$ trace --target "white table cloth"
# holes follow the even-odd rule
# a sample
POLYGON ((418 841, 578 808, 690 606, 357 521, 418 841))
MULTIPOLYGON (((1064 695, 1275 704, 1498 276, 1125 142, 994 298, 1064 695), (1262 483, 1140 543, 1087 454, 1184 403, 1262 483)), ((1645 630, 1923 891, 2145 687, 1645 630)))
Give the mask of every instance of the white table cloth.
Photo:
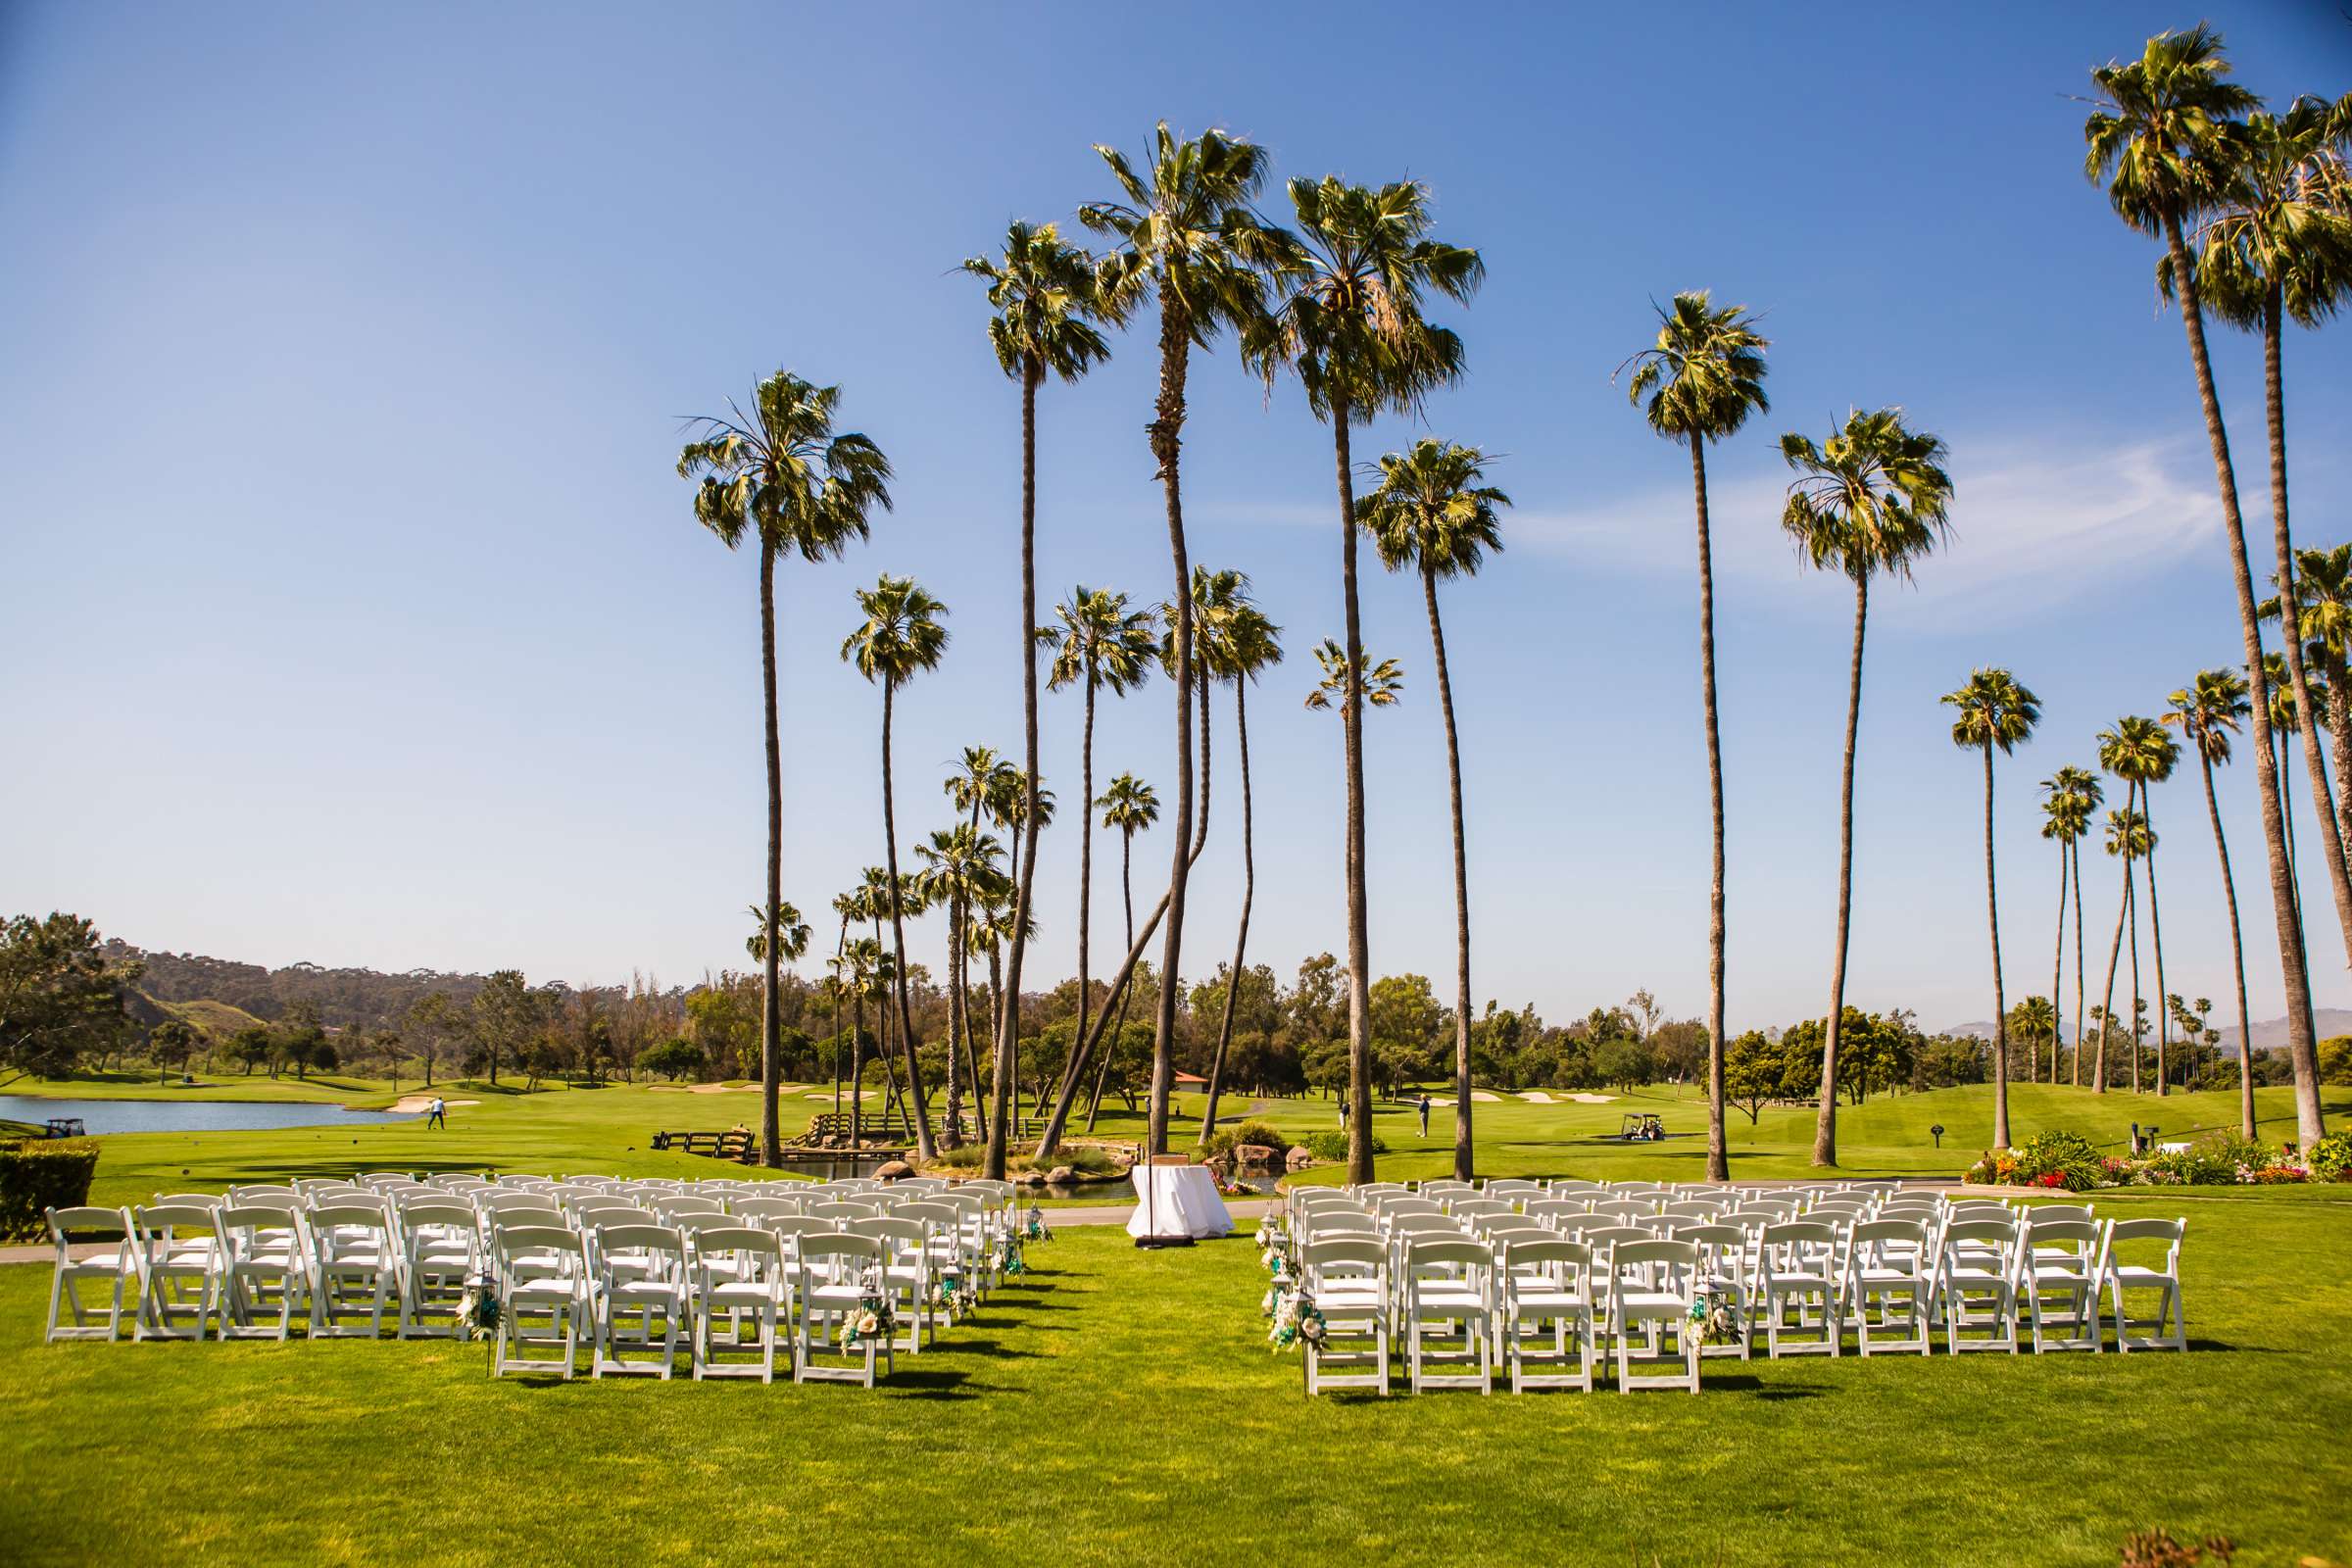
POLYGON ((1140 1239, 1185 1237, 1199 1239, 1230 1235, 1235 1228, 1210 1171, 1201 1164, 1177 1166, 1139 1165, 1130 1171, 1139 1199, 1127 1224, 1129 1234, 1140 1239))

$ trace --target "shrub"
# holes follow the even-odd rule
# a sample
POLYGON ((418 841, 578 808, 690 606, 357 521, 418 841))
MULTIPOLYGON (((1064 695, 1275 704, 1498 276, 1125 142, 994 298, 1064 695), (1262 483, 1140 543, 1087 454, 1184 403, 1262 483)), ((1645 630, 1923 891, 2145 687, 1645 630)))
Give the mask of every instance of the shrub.
MULTIPOLYGON (((1348 1155, 1348 1133, 1341 1130, 1327 1130, 1308 1134, 1301 1145, 1318 1160, 1337 1161, 1345 1160, 1348 1155)), ((1372 1152, 1375 1155, 1390 1152, 1386 1143, 1375 1135, 1372 1141, 1372 1152)))
POLYGON ((1286 1150, 1290 1145, 1288 1138, 1268 1121, 1253 1118, 1243 1122, 1233 1129, 1232 1142, 1236 1145, 1253 1145, 1272 1148, 1278 1151, 1286 1150))
POLYGON ((2234 1183, 2245 1154, 2250 1152, 2256 1163, 2267 1163, 2267 1158, 2258 1148, 2229 1133, 2217 1133, 2196 1141, 2183 1151, 2158 1153, 2147 1160, 2141 1168, 2149 1180, 2162 1184, 2220 1185, 2234 1183))
POLYGON ((931 1162, 932 1166, 958 1169, 977 1168, 985 1162, 986 1145, 978 1143, 971 1143, 953 1149, 940 1149, 931 1162))
POLYGON ((2037 1134, 2017 1149, 2015 1181, 2021 1184, 2078 1192, 2090 1190, 2100 1185, 2105 1175, 2102 1158, 2089 1141, 2076 1133, 2053 1130, 2037 1134))
POLYGON ((1067 1166, 1075 1171, 1092 1176, 1105 1176, 1114 1174, 1121 1168, 1107 1150, 1093 1146, 1063 1146, 1053 1154, 1042 1156, 1033 1154, 1024 1162, 1028 1167, 1046 1173, 1058 1166, 1067 1166))
POLYGON ((47 1233, 44 1209, 84 1205, 99 1154, 95 1145, 76 1140, 31 1140, 0 1145, 0 1241, 29 1241, 43 1239, 47 1233))
POLYGON ((2340 1129, 2318 1140, 2309 1152, 2310 1174, 2315 1180, 2331 1181, 2352 1181, 2352 1130, 2340 1129))

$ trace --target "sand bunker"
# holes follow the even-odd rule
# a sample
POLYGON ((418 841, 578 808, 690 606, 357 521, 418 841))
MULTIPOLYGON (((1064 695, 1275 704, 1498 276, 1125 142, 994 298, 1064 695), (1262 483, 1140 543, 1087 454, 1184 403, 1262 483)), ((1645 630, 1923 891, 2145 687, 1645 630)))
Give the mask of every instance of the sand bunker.
POLYGON ((1598 1104, 1613 1102, 1617 1097, 1599 1094, 1579 1092, 1568 1096, 1568 1099, 1578 1103, 1598 1104))
POLYGON ((1554 1098, 1545 1092, 1538 1091, 1522 1092, 1520 1098, 1527 1102, 1539 1103, 1554 1103, 1554 1098))

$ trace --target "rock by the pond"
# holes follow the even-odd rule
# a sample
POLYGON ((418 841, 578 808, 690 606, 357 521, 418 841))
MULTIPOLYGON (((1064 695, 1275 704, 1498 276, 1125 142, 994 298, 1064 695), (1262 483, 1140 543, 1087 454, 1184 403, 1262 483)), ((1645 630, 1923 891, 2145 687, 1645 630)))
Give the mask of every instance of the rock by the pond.
POLYGON ((1031 1168, 1022 1170, 1012 1175, 1010 1179, 1016 1186, 1043 1186, 1047 1180, 1046 1174, 1031 1168))
POLYGON ((1232 1152, 1237 1162, 1242 1168, 1254 1170, 1270 1168, 1280 1155, 1280 1152, 1268 1146, 1250 1144, 1236 1145, 1232 1152))
POLYGON ((887 1161, 875 1171, 875 1179, 885 1181, 896 1181, 914 1176, 916 1172, 914 1167, 904 1159, 887 1161))
POLYGON ((1076 1174, 1074 1168, 1067 1165, 1057 1165, 1050 1170, 1046 1179, 1050 1185, 1065 1185, 1074 1181, 1076 1174))
POLYGON ((1294 1171, 1305 1168, 1313 1162, 1313 1155, 1303 1146, 1294 1146, 1287 1152, 1284 1163, 1287 1170, 1294 1171))

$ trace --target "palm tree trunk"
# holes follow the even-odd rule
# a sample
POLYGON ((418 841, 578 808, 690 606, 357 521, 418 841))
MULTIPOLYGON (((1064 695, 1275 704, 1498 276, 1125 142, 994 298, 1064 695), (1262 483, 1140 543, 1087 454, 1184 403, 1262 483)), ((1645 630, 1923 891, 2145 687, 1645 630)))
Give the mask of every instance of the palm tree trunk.
MULTIPOLYGON (((1023 676, 1024 745, 1023 817, 1016 845, 1014 917, 1003 986, 999 987, 1003 1016, 997 1023, 997 1054, 992 1095, 994 1117, 984 1164, 984 1176, 1002 1181, 1006 1171, 1006 1116, 1014 1087, 1012 1075, 1017 1047, 1027 933, 1033 906, 1033 882, 1039 836, 1040 726, 1036 664, 1035 512, 1036 488, 1035 395, 1045 370, 1033 356, 1024 365, 1022 388, 1022 429, 1021 618, 1018 629, 1023 676)), ((1091 813, 1091 803, 1082 803, 1082 817, 1091 813)), ((997 960, 992 951, 992 975, 997 960)))
MULTIPOLYGON (((1108 1044, 1100 1049, 1100 1062, 1089 1102, 1086 1131, 1095 1132, 1107 1077, 1127 1016, 1130 996, 1127 979, 1124 975, 1119 985, 1116 1017, 1110 1028, 1108 1044)), ((1122 893, 1128 947, 1135 946, 1131 877, 1132 828, 1123 833, 1122 854, 1122 893)), ((1167 990, 1163 976, 1162 991, 1167 990)))
POLYGON ((1349 1064, 1348 1181, 1359 1184, 1374 1180, 1368 1004, 1369 969, 1367 893, 1365 870, 1365 808, 1362 756, 1362 649, 1357 579, 1357 526, 1354 518, 1348 404, 1343 392, 1332 397, 1331 417, 1335 438, 1335 463, 1343 538, 1342 559, 1348 674, 1343 708, 1346 835, 1345 870, 1348 925, 1349 1064))
MULTIPOLYGON (((2063 838, 2058 840, 2061 874, 2054 950, 2052 999, 2052 1048, 2049 1082, 2056 1085, 2059 1069, 2059 1054, 2063 1037, 2063 1018, 2060 1002, 2064 969, 2063 963, 2069 871, 2069 843, 2063 838)), ((2034 1072, 2038 1076, 2038 1054, 2036 1051, 2034 1072)))
POLYGON ((1421 576, 1433 644, 1434 663, 1446 745, 1456 914, 1457 961, 1457 996, 1455 1029, 1455 1106, 1454 1178, 1463 1181, 1473 1180, 1474 1154, 1471 1069, 1471 1021, 1472 1015, 1471 944, 1467 895, 1465 827, 1456 721, 1450 693, 1449 670, 1433 571, 1425 566, 1421 576))
POLYGON ((2131 1064, 2132 1092, 2140 1093, 2140 1021, 2143 999, 2141 994, 2137 953, 2135 897, 2129 882, 2127 886, 2127 907, 2132 913, 2128 922, 2132 1004, 2127 1034, 2131 1064))
POLYGON ((1072 1039, 1071 1067, 1076 1063, 1076 1048, 1087 1036, 1091 1005, 1090 956, 1091 910, 1091 852, 1094 804, 1092 756, 1096 714, 1097 681, 1090 663, 1085 682, 1085 711, 1082 750, 1081 866, 1077 935, 1078 1006, 1076 1027, 1072 1039))
POLYGON ((1854 774, 1863 669, 1867 609, 1867 576, 1856 577, 1856 610, 1841 780, 1839 881, 1830 1008, 1825 1027, 1821 1095, 1812 1163, 1817 1166, 1836 1166, 1837 1059, 1850 929, 1854 774))
POLYGON ((963 1009, 960 1004, 961 986, 956 957, 957 934, 956 928, 960 922, 959 900, 951 896, 948 912, 949 925, 947 969, 949 1037, 946 1050, 943 1120, 941 1147, 952 1150, 961 1146, 961 1104, 959 1060, 964 1039, 963 1009))
POLYGON ((1690 436, 1697 527, 1702 710, 1709 775, 1711 818, 1711 882, 1709 915, 1709 1112, 1707 1180, 1722 1182, 1730 1180, 1725 1117, 1726 916, 1725 890, 1725 820, 1722 762, 1719 735, 1712 599, 1710 515, 1703 454, 1703 437, 1695 431, 1690 436))
POLYGON ((862 1111, 863 1031, 862 1019, 863 988, 861 983, 853 996, 853 1026, 850 1076, 850 1136, 853 1156, 862 1142, 862 1111))
MULTIPOLYGON (((2125 918, 2130 911, 2132 861, 2128 857, 2123 861, 2125 873, 2124 889, 2119 902, 2119 915, 2111 950, 2091 1087, 2093 1094, 2105 1094, 2107 1087, 2108 1044, 2113 1035, 2113 1003, 2115 983, 2121 958, 2125 918)), ((2128 790, 2127 808, 2130 797, 2128 790)))
POLYGON ((833 1113, 837 1116, 842 1112, 842 1080, 840 1051, 841 994, 845 975, 846 934, 849 921, 845 913, 840 926, 833 974, 832 997, 833 1046, 831 1062, 833 1082, 833 1113))
POLYGON ((1998 931, 1994 835, 1994 789, 1993 749, 1989 743, 1984 747, 1984 845, 1986 868, 1988 919, 1995 1002, 1992 1054, 1994 1109, 1993 1143, 1996 1148, 2006 1149, 2011 1146, 2009 1109, 2007 1099, 2008 1077, 2005 1000, 1998 931))
POLYGON ((1178 983, 1195 808, 1191 726, 1195 652, 1189 560, 1182 514, 1180 477, 1180 435, 1184 417, 1190 339, 1183 314, 1163 296, 1161 303, 1161 368, 1155 419, 1151 427, 1151 442, 1163 486, 1173 572, 1173 678, 1176 701, 1177 782, 1172 856, 1159 996, 1156 1009, 1147 1146, 1152 1154, 1166 1153, 1178 983))
POLYGON ((936 1156, 936 1149, 928 1121, 927 1102, 919 1071, 908 995, 907 965, 905 954, 902 887, 896 844, 892 746, 892 724, 895 703, 895 681, 885 680, 881 749, 883 804, 886 833, 886 861, 901 1044, 908 1073, 906 1096, 918 1156, 927 1162, 936 1156))
POLYGON ((2289 878, 2290 900, 2294 912, 2298 948, 2308 967, 2307 927, 2304 923, 2300 884, 2300 863, 2292 807, 2292 774, 2286 760, 2293 743, 2290 731, 2277 731, 2285 858, 2289 878))
POLYGON ((2253 1090, 2250 1063, 2251 1025, 2244 971, 2244 960, 2232 873, 2213 777, 2212 761, 2204 756, 2201 741, 2198 737, 2202 776, 2222 873, 2231 937, 2233 976, 2240 1026, 2239 1063, 2240 1067, 2241 1135, 2251 1141, 2256 1135, 2253 1090))
POLYGON ((2301 946, 2285 850, 2279 782, 2271 756, 2267 681, 2262 667, 2260 623, 2234 474, 2205 336, 2198 287, 2178 216, 2166 217, 2165 235, 2216 472, 2231 561, 2252 702, 2251 719, 2284 990, 2300 1144, 2306 1150, 2324 1136, 2309 980, 2301 946))
MULTIPOLYGON (((2161 930, 2160 902, 2155 864, 2157 841, 2150 814, 2146 880, 2150 890, 2151 932, 2157 991, 2158 1037, 2155 1063, 2156 1093, 2160 1099, 2168 1095, 2166 1079, 2171 1009, 2170 995, 2166 988, 2161 930)), ((2142 789, 2143 812, 2149 811, 2149 791, 2142 789)))
POLYGON ((2328 705, 2335 754, 2334 806, 2339 817, 2339 831, 2352 841, 2352 688, 2348 690, 2346 661, 2341 655, 2323 651, 2323 661, 2328 679, 2328 705))
POLYGON ((1242 841, 1245 880, 1236 943, 1207 1087, 1206 1098, 1199 1141, 1204 1145, 1214 1130, 1227 1054, 1232 1035, 1237 999, 1245 968, 1247 940, 1253 897, 1252 803, 1246 717, 1247 672, 1235 673, 1237 739, 1242 798, 1242 841))
POLYGON ((2068 841, 2066 850, 2073 867, 2073 895, 2077 956, 2077 1007, 2075 1017, 2074 1054, 2070 1072, 2071 1086, 2081 1087, 2085 969, 2083 959, 2084 931, 2082 908, 2082 876, 2080 866, 2080 836, 2068 841))
POLYGON ((763 531, 760 552, 760 600, 766 802, 766 897, 763 915, 761 1058, 761 1162, 769 1168, 780 1167, 780 1032, 778 1003, 780 951, 777 922, 781 900, 782 794, 775 642, 774 547, 763 531))
POLYGON ((2284 656, 2296 708, 2310 788, 2320 825, 2323 859, 2339 918, 2348 963, 2352 963, 2352 873, 2348 873, 2344 839, 2333 808, 2327 774, 2324 745, 2314 721, 2318 706, 2312 701, 2307 677, 2294 580, 2295 561, 2291 542, 2282 398, 2280 285, 2274 281, 2266 293, 2263 312, 2266 417, 2269 441, 2270 480, 2284 656))

